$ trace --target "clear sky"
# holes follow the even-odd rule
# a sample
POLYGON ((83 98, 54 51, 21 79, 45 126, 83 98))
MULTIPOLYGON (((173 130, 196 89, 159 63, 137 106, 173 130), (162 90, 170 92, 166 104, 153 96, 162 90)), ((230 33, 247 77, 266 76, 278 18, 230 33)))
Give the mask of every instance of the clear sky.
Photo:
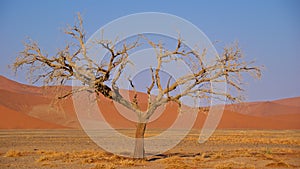
POLYGON ((58 48, 62 48, 65 41, 62 31, 67 24, 73 24, 76 13, 80 12, 83 16, 88 37, 103 25, 122 16, 139 12, 160 12, 173 14, 186 19, 194 24, 198 27, 213 41, 217 40, 222 41, 216 46, 219 51, 223 45, 239 40, 240 45, 246 56, 247 60, 256 60, 258 64, 266 66, 265 67, 261 81, 253 80, 246 80, 249 84, 246 88, 247 101, 262 100, 271 100, 289 97, 300 96, 300 5, 300 1, 284 0, 251 0, 235 1, 231 0, 183 1, 170 0, 162 1, 157 0, 145 1, 105 1, 87 0, 83 1, 71 0, 67 1, 59 0, 51 0, 46 1, 36 0, 19 1, 15 0, 0 0, 0 74, 23 83, 26 83, 23 76, 14 77, 12 73, 6 66, 12 63, 19 52, 23 49, 22 41, 29 37, 39 42, 43 49, 49 52, 49 54, 54 53, 58 48))

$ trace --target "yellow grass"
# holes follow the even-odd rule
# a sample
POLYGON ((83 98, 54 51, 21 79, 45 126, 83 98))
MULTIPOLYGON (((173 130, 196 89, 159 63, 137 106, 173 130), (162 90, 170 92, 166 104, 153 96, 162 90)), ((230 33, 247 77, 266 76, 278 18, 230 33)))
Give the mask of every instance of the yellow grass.
POLYGON ((186 164, 184 160, 184 159, 181 158, 176 156, 171 156, 173 157, 170 157, 166 159, 163 160, 163 163, 166 164, 167 168, 166 166, 166 169, 188 169, 190 168, 189 165, 186 164))
POLYGON ((276 168, 279 167, 292 167, 290 165, 285 162, 281 161, 279 162, 273 162, 266 165, 266 167, 276 168))
POLYGON ((25 152, 23 152, 15 150, 9 150, 9 152, 8 150, 4 156, 5 157, 19 157, 25 155, 25 152))
MULTIPOLYGON (((118 156, 111 153, 107 153, 100 149, 96 149, 82 150, 80 148, 73 151, 69 149, 62 149, 55 147, 58 145, 53 145, 50 150, 46 146, 45 148, 49 150, 43 150, 41 144, 36 145, 36 149, 24 149, 23 143, 20 148, 16 147, 1 152, 0 161, 4 164, 0 164, 0 168, 8 166, 13 169, 15 164, 11 164, 10 157, 14 157, 16 161, 20 160, 22 164, 25 159, 31 160, 30 165, 34 164, 36 168, 57 168, 61 167, 68 168, 68 166, 78 168, 100 169, 129 168, 152 168, 153 165, 156 169, 160 168, 175 169, 205 168, 228 169, 242 168, 246 169, 261 168, 300 168, 299 160, 300 156, 299 140, 300 136, 299 132, 295 132, 291 134, 282 134, 282 131, 246 131, 242 132, 236 131, 218 131, 204 144, 200 145, 196 142, 199 136, 198 134, 190 134, 176 147, 168 152, 166 152, 161 156, 155 156, 151 162, 146 160, 139 160, 118 156)), ((59 139, 63 142, 63 138, 54 138, 59 139)), ((30 140, 30 145, 33 143, 30 140)), ((152 157, 147 158, 151 159, 152 157)))
POLYGON ((215 165, 215 168, 218 169, 255 169, 255 166, 250 164, 243 163, 233 162, 226 162, 222 163, 215 165))
POLYGON ((145 161, 141 160, 139 160, 128 158, 122 157, 109 153, 103 152, 91 151, 83 150, 85 151, 73 152, 64 152, 44 151, 40 151, 36 153, 41 155, 37 160, 36 158, 36 162, 41 163, 43 164, 41 165, 47 165, 51 163, 51 162, 55 162, 59 161, 65 163, 69 163, 78 162, 84 164, 95 164, 95 166, 93 169, 103 168, 104 169, 110 169, 117 168, 121 166, 134 166, 140 164, 141 164, 145 161))
MULTIPOLYGON (((237 133, 233 134, 231 133, 227 135, 214 135, 210 137, 208 141, 217 143, 230 144, 247 144, 251 143, 262 144, 269 144, 288 145, 300 145, 300 139, 295 138, 295 137, 299 137, 295 135, 287 137, 272 137, 272 133, 263 133, 252 131, 251 132, 237 133)), ((185 138, 186 141, 197 141, 199 136, 195 134, 191 134, 185 138)))

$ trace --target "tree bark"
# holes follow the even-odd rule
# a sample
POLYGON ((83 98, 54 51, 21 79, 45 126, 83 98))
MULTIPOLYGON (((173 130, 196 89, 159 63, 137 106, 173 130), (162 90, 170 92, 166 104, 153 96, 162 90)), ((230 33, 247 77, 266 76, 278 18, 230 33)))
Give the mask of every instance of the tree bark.
POLYGON ((145 157, 144 142, 144 136, 146 128, 146 123, 137 123, 136 133, 135 136, 136 140, 135 141, 134 158, 144 159, 143 158, 145 157))

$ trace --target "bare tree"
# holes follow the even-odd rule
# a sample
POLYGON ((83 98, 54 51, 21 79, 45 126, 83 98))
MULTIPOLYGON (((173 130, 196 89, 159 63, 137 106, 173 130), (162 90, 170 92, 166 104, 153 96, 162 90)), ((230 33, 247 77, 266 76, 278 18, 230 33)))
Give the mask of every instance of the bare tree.
POLYGON ((74 26, 66 28, 65 33, 73 38, 74 43, 68 43, 64 48, 60 50, 53 56, 49 56, 42 51, 37 42, 30 40, 24 44, 25 48, 16 59, 12 67, 16 71, 25 65, 29 65, 29 69, 33 82, 42 81, 46 84, 54 84, 65 85, 67 81, 75 79, 82 82, 84 86, 76 90, 69 91, 59 96, 60 99, 68 97, 77 92, 89 90, 102 95, 122 105, 136 113, 138 119, 135 137, 137 138, 134 153, 134 158, 144 158, 144 136, 147 123, 150 118, 158 107, 168 102, 174 102, 181 106, 181 98, 187 96, 199 98, 208 98, 217 95, 223 96, 232 101, 238 101, 241 95, 220 91, 213 91, 210 86, 204 84, 221 81, 220 77, 224 77, 229 87, 237 91, 242 91, 241 79, 241 73, 251 73, 256 77, 260 77, 261 72, 259 67, 252 66, 253 62, 247 62, 243 61, 243 55, 237 45, 225 48, 221 56, 209 64, 205 64, 206 49, 191 49, 186 46, 179 36, 173 49, 168 48, 160 42, 156 43, 145 36, 140 36, 130 43, 123 42, 118 46, 114 41, 101 39, 94 43, 108 51, 108 58, 107 62, 101 62, 93 60, 88 56, 85 41, 85 33, 80 15, 78 15, 78 19, 74 26), (142 111, 137 100, 137 93, 135 89, 135 85, 130 79, 128 80, 135 92, 133 99, 129 100, 124 98, 121 94, 117 82, 120 78, 125 67, 130 63, 129 52, 139 47, 143 43, 140 43, 141 39, 153 48, 156 52, 157 64, 155 68, 149 68, 151 72, 151 82, 146 91, 148 95, 147 109, 142 111), (169 79, 166 85, 162 85, 161 69, 164 64, 168 64, 178 60, 184 60, 192 67, 192 72, 184 75, 178 78, 173 82, 169 79), (171 94, 174 90, 181 86, 185 86, 181 93, 171 94), (158 89, 158 94, 154 96, 152 92, 155 87, 158 89))

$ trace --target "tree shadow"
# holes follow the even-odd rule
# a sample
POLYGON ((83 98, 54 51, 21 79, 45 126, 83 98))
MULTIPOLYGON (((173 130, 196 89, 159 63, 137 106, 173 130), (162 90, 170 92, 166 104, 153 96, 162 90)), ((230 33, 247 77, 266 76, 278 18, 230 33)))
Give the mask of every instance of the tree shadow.
POLYGON ((167 153, 165 154, 160 154, 154 155, 150 158, 145 161, 147 161, 152 162, 158 160, 164 159, 176 156, 179 157, 183 158, 194 157, 201 155, 201 153, 167 153))

